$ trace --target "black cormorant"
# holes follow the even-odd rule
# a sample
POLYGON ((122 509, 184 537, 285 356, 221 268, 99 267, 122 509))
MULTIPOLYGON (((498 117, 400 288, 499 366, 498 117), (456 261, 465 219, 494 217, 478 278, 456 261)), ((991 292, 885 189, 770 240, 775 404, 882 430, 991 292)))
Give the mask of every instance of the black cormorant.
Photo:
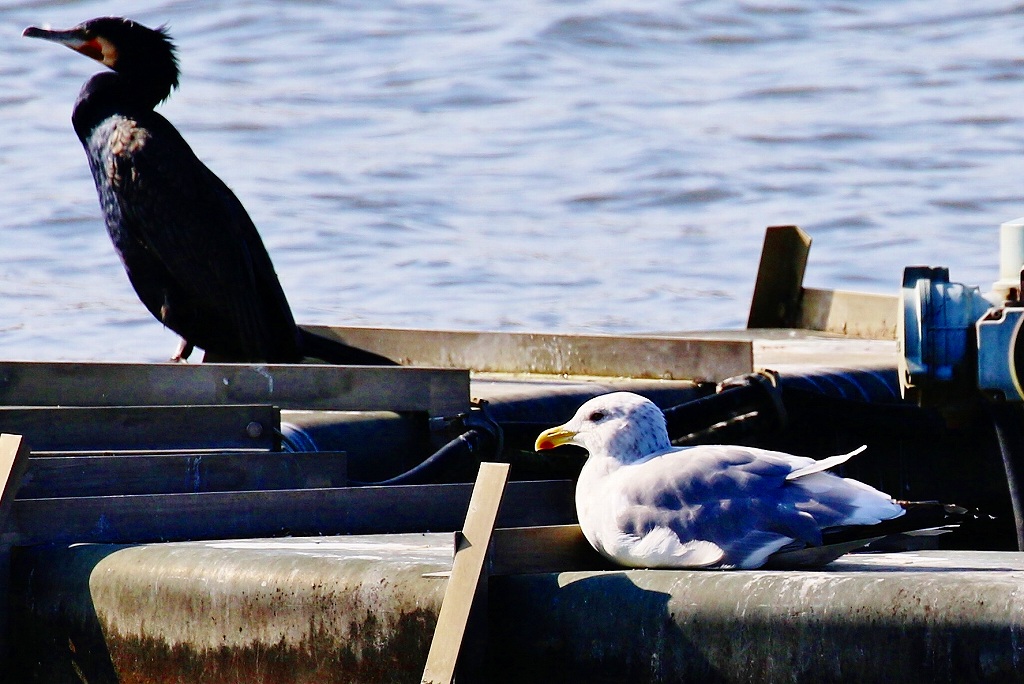
POLYGON ((184 339, 174 359, 186 358, 196 345, 220 361, 292 363, 309 356, 340 364, 394 364, 384 357, 321 337, 297 327, 269 256, 255 226, 234 193, 199 160, 177 130, 153 109, 177 87, 179 74, 175 48, 164 28, 154 30, 124 18, 96 18, 68 30, 56 31, 30 27, 22 35, 60 43, 111 68, 92 77, 84 85, 74 106, 72 124, 86 151, 110 237, 137 294, 152 314, 184 339))

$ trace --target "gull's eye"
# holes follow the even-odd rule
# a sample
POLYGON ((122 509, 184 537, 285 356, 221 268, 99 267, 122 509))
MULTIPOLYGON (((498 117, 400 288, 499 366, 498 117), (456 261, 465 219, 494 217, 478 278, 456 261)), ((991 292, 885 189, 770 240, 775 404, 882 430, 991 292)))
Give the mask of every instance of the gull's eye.
POLYGON ((591 413, 588 420, 592 422, 599 422, 605 418, 605 413, 599 410, 591 413))

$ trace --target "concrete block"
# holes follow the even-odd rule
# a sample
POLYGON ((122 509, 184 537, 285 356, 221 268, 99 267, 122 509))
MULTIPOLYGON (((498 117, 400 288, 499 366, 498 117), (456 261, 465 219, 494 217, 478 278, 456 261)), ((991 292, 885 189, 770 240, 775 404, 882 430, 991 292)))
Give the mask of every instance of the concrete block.
MULTIPOLYGON (((592 571, 491 577, 489 593, 488 682, 883 682, 1024 681, 1024 554, 1001 552, 922 551, 909 553, 851 555, 817 571, 592 571)), ((15 661, 26 682, 154 683, 419 682, 447 582, 443 573, 451 568, 451 533, 150 544, 126 547, 91 545, 19 550, 13 562, 15 661)))

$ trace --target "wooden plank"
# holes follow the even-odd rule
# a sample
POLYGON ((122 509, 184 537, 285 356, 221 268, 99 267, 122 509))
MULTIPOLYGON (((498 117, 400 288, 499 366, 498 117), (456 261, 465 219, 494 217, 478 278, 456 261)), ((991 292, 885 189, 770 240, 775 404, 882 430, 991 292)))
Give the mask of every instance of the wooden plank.
POLYGON ((483 463, 480 468, 456 551, 451 572, 421 681, 424 684, 450 684, 454 677, 474 601, 484 577, 484 564, 509 474, 509 465, 502 463, 483 463))
POLYGON ((195 406, 43 407, 0 407, 0 430, 23 434, 37 451, 82 451, 220 449, 276 449, 279 441, 280 410, 272 406, 195 406))
POLYGON ((34 455, 18 489, 18 499, 38 498, 230 491, 343 487, 346 483, 346 460, 344 452, 283 452, 249 451, 239 452, 66 456, 50 457, 34 455))
MULTIPOLYGON (((404 532, 455 531, 463 524, 472 488, 470 484, 392 486, 386 487, 335 488, 252 492, 220 492, 33 499, 15 499, 11 513, 11 528, 19 545, 86 542, 124 543, 340 534, 375 534, 404 532)), ((505 527, 575 523, 574 484, 568 480, 509 483, 499 521, 505 527)))
POLYGON ((615 569, 614 565, 596 552, 585 538, 578 524, 511 528, 499 528, 494 531, 488 568, 489 575, 496 576, 523 574, 615 569))
POLYGON ((898 296, 822 289, 804 288, 800 310, 796 326, 804 329, 828 332, 860 339, 895 340, 900 306, 898 296))
POLYGON ((702 339, 698 336, 650 335, 623 336, 416 330, 412 329, 382 329, 350 327, 311 327, 314 332, 400 360, 407 364, 467 368, 482 372, 523 373, 717 381, 751 371, 751 347, 747 340, 702 339))
POLYGON ((5 531, 7 527, 7 519, 13 505, 14 499, 27 465, 29 456, 29 450, 28 443, 23 436, 14 434, 0 434, 0 488, 0 531, 5 531))
POLYGON ((0 406, 147 406, 170 405, 272 404, 285 409, 420 411, 435 416, 452 415, 469 409, 469 376, 466 370, 427 368, 357 367, 307 364, 260 365, 240 364, 182 364, 174 363, 138 364, 60 362, 0 362, 0 406))
POLYGON ((811 243, 810 237, 796 225, 772 226, 767 228, 748 318, 747 328, 790 328, 795 326, 799 313, 803 279, 811 243))
MULTIPOLYGON (((11 592, 11 535, 7 534, 10 524, 9 517, 13 508, 16 491, 29 459, 29 449, 27 441, 20 435, 10 434, 0 434, 0 662, 9 663, 10 642, 9 623, 11 592)), ((6 679, 1 674, 0 679, 6 679)))

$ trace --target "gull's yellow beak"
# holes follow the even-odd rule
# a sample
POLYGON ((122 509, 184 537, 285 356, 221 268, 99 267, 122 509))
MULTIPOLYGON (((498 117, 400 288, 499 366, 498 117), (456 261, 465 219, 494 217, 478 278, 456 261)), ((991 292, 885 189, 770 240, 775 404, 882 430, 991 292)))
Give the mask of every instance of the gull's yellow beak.
POLYGON ((558 426, 543 431, 538 437, 535 443, 535 450, 539 451, 544 450, 552 449, 558 446, 571 443, 577 433, 567 429, 563 426, 558 426))

